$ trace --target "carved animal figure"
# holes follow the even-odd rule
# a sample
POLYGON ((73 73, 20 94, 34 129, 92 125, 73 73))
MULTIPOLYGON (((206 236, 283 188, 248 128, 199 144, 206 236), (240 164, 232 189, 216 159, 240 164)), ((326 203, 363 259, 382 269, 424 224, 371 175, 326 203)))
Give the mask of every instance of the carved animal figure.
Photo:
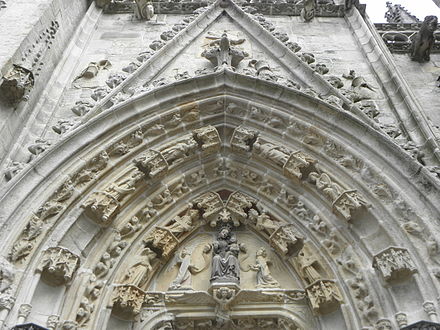
POLYGON ((437 28, 438 22, 438 18, 435 16, 426 16, 424 21, 413 42, 412 46, 411 59, 415 61, 422 62, 426 62, 430 60, 430 54, 432 47, 434 43, 434 32, 437 28))

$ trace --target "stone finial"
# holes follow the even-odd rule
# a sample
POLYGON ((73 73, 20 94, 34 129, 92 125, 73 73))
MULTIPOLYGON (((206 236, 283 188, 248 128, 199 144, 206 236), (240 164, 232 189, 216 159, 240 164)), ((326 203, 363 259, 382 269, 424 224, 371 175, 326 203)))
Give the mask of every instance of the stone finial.
POLYGON ((403 248, 395 247, 390 247, 375 256, 373 262, 373 267, 379 271, 386 282, 391 283, 406 280, 413 274, 418 271, 417 270, 409 254, 408 250, 403 248))
POLYGON ((44 251, 42 259, 38 270, 42 273, 42 277, 48 284, 56 286, 66 284, 71 281, 74 275, 80 264, 80 260, 78 256, 66 249, 61 247, 52 247, 44 251))

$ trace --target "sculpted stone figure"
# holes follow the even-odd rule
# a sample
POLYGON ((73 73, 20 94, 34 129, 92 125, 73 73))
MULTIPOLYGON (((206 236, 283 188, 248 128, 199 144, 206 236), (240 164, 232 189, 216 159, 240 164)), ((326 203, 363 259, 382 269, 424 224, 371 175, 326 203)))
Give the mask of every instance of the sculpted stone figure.
MULTIPOLYGON (((192 275, 200 272, 206 268, 206 267, 199 268, 191 264, 191 254, 187 248, 183 248, 176 263, 180 265, 178 273, 176 277, 171 284, 169 288, 171 290, 192 289, 191 283, 191 279, 192 275)), ((209 248, 205 247, 203 251, 205 260, 205 264, 207 264, 205 255, 209 252, 209 248)))
POLYGON ((313 172, 309 174, 309 180, 313 183, 315 184, 318 189, 323 191, 326 196, 333 202, 334 201, 343 193, 344 189, 338 184, 333 181, 332 180, 328 174, 324 173, 318 174, 317 172, 313 172))
POLYGON ((145 248, 140 255, 135 258, 135 262, 131 266, 122 280, 123 284, 130 284, 141 288, 148 278, 150 273, 152 269, 152 262, 158 255, 149 248, 145 248))
POLYGON ((236 41, 232 40, 228 37, 226 33, 223 33, 221 38, 215 38, 216 40, 211 43, 212 48, 206 50, 200 55, 210 61, 215 67, 219 67, 223 66, 236 68, 243 59, 249 55, 245 52, 231 46, 243 43, 245 39, 240 39, 236 41))
POLYGON ((194 228, 194 221, 198 218, 199 212, 198 210, 190 209, 182 216, 176 216, 171 223, 166 226, 163 227, 167 229, 173 234, 173 235, 177 237, 184 232, 187 232, 194 228))
POLYGON ((303 8, 300 14, 303 19, 307 22, 312 20, 315 16, 315 0, 303 0, 302 3, 304 7, 303 8))
POLYGON ((274 279, 270 271, 268 266, 272 261, 268 260, 267 253, 265 248, 260 248, 256 254, 256 264, 251 267, 252 270, 257 271, 257 288, 275 288, 280 286, 277 280, 274 279))
POLYGON ((415 61, 422 62, 426 62, 430 60, 430 54, 432 47, 434 43, 434 32, 437 28, 438 22, 438 18, 435 16, 426 16, 423 23, 412 44, 411 59, 415 61))
POLYGON ((262 141, 258 139, 253 146, 253 151, 261 157, 272 161, 282 168, 289 158, 290 152, 285 148, 281 146, 277 146, 273 144, 266 142, 262 141))
POLYGON ((150 0, 135 0, 135 4, 133 4, 135 16, 139 19, 143 19, 150 20, 154 15, 154 8, 150 0))
POLYGON ((218 234, 217 239, 212 245, 213 255, 212 264, 211 283, 216 282, 234 282, 238 284, 240 280, 240 270, 238 258, 240 251, 244 251, 244 247, 242 244, 238 244, 236 237, 231 231, 231 225, 227 224, 222 226, 218 234))

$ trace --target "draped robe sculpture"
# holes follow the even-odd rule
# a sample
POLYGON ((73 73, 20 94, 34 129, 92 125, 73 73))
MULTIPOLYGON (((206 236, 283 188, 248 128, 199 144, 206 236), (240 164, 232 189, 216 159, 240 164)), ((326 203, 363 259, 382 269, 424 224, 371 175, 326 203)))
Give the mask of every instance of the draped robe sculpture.
POLYGON ((238 244, 235 234, 232 233, 230 225, 224 225, 220 230, 217 236, 217 240, 213 243, 212 247, 213 253, 212 266, 211 283, 216 282, 233 282, 238 284, 240 281, 240 270, 238 258, 240 251, 244 251, 244 247, 242 244, 238 244))

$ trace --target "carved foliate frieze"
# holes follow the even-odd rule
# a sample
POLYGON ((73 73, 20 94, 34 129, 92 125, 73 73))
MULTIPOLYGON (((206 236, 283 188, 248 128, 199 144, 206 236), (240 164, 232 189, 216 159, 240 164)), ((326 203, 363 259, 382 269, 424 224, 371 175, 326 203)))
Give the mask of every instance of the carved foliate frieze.
POLYGON ((80 264, 80 260, 78 256, 66 249, 61 247, 53 247, 44 251, 38 270, 42 273, 42 277, 48 284, 56 286, 69 283, 72 279, 74 275, 80 264))
POLYGON ((306 287, 306 291, 308 296, 314 312, 319 315, 324 315, 332 312, 339 308, 340 304, 344 302, 338 287, 335 281, 331 280, 324 280, 318 280, 306 287))
POLYGON ((123 319, 131 320, 140 313, 143 304, 145 299, 146 294, 144 291, 133 285, 119 285, 115 286, 113 294, 113 306, 112 313, 123 319))
POLYGON ((373 265, 374 268, 377 269, 387 283, 392 283, 401 281, 406 280, 412 276, 417 270, 407 249, 396 247, 391 247, 387 249, 374 256, 373 265))

